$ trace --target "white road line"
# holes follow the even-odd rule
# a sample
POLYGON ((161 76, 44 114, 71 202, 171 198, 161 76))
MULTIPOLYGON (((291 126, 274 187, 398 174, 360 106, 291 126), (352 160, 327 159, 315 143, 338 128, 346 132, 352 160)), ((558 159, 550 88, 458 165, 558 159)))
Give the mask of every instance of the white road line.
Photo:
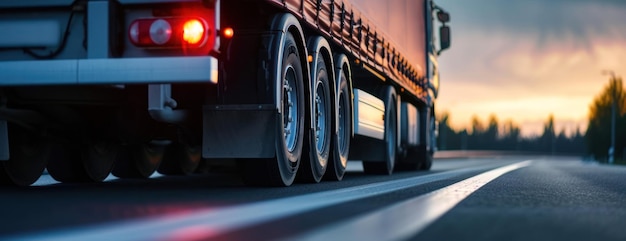
POLYGON ((531 161, 524 161, 489 171, 430 193, 408 200, 386 208, 382 209, 321 229, 289 239, 302 241, 311 240, 357 240, 361 241, 404 240, 409 238, 418 233, 481 187, 502 175, 511 171, 530 165, 531 161))
POLYGON ((374 196, 412 187, 423 184, 447 179, 477 171, 495 168, 502 164, 496 164, 478 167, 466 168, 457 170, 410 178, 316 193, 224 208, 200 210, 188 215, 150 218, 86 227, 81 227, 72 229, 38 233, 32 233, 6 238, 10 240, 62 240, 66 241, 75 240, 81 241, 88 240, 92 241, 103 240, 191 240, 206 239, 241 228, 337 204, 374 196))

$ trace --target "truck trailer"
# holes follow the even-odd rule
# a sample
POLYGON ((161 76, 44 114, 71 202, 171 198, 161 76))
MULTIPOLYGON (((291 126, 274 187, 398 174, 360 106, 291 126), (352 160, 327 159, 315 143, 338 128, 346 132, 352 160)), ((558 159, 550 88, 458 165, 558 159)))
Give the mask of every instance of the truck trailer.
POLYGON ((388 175, 395 170, 430 170, 436 145, 435 99, 439 90, 438 55, 450 46, 449 14, 430 0, 47 0, 0 1, 0 182, 4 185, 29 186, 45 171, 59 182, 100 182, 111 174, 121 178, 148 178, 156 171, 165 175, 186 175, 194 173, 201 163, 234 160, 244 182, 249 185, 288 186, 297 181, 314 183, 323 180, 342 180, 349 160, 361 160, 365 173, 388 175))

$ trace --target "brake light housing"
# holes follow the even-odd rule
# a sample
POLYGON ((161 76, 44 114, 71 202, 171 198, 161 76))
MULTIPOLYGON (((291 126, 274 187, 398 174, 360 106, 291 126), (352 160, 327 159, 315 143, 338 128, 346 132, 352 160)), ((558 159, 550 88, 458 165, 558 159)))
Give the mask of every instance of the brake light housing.
POLYGON ((207 21, 200 17, 164 17, 160 18, 144 18, 134 20, 130 25, 128 33, 129 39, 135 46, 150 48, 200 48, 206 46, 213 46, 215 39, 215 29, 210 26, 207 21))

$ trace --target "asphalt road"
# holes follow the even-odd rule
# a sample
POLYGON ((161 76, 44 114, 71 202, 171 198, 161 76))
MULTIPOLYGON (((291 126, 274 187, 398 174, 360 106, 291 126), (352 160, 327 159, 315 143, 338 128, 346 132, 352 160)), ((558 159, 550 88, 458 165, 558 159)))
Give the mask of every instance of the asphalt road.
POLYGON ((111 178, 107 182, 96 184, 59 184, 44 176, 31 188, 0 188, 0 240, 288 240, 626 240, 626 167, 601 165, 583 161, 579 158, 524 156, 482 157, 436 159, 432 171, 397 173, 391 176, 368 176, 363 174, 358 162, 351 163, 350 170, 342 182, 323 182, 319 184, 297 184, 288 188, 253 188, 244 186, 236 174, 229 171, 186 177, 172 177, 156 176, 148 180, 122 180, 111 178))

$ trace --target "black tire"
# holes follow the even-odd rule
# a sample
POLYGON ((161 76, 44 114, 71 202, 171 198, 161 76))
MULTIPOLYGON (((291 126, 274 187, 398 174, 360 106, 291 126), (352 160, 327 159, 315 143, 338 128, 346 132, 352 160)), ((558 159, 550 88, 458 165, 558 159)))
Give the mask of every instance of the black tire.
POLYGON ((428 171, 432 167, 433 163, 433 154, 435 154, 431 151, 425 149, 427 148, 423 146, 419 151, 419 164, 420 162, 419 170, 428 171))
POLYGON ((330 152, 331 135, 333 127, 332 122, 332 116, 331 97, 328 68, 321 53, 318 53, 317 60, 317 67, 315 71, 313 84, 310 93, 312 97, 311 109, 307 117, 307 123, 311 123, 313 128, 306 135, 307 143, 304 147, 302 164, 297 175, 299 180, 304 182, 315 183, 320 182, 327 169, 330 152))
MULTIPOLYGON (((403 158, 398 158, 398 161, 396 162, 395 171, 419 171, 423 163, 423 159, 421 155, 421 146, 407 146, 406 149, 406 154, 403 158)), ((416 117, 419 121, 419 111, 416 117)), ((417 127, 420 128, 422 127, 417 127)))
POLYGON ((28 131, 20 127, 9 124, 9 148, 10 159, 6 161, 0 161, 0 185, 9 186, 29 186, 38 180, 46 166, 50 149, 50 142, 46 139, 34 133, 28 131))
POLYGON ((433 160, 433 155, 434 153, 430 151, 426 151, 425 153, 426 153, 423 157, 423 161, 422 161, 420 166, 419 169, 422 170, 426 171, 431 169, 433 160))
POLYGON ((260 186, 290 186, 295 179, 299 167, 303 146, 305 111, 304 73, 297 43, 292 33, 287 31, 283 42, 278 45, 283 51, 283 56, 277 60, 282 60, 280 64, 280 73, 274 74, 279 78, 276 82, 281 92, 279 95, 281 110, 277 117, 275 141, 276 157, 265 159, 243 160, 240 161, 244 182, 249 185, 260 186))
POLYGON ((338 128, 333 135, 332 146, 332 154, 330 158, 326 175, 330 179, 338 181, 342 179, 346 171, 351 137, 352 121, 352 110, 351 105, 350 90, 348 86, 348 80, 345 72, 340 70, 337 76, 338 90, 336 99, 337 117, 336 119, 338 128))
POLYGON ((395 164, 397 145, 397 106, 395 90, 392 86, 387 86, 382 94, 385 105, 385 121, 384 119, 385 130, 384 143, 385 141, 384 154, 384 161, 373 161, 363 160, 363 166, 365 174, 391 175, 393 171, 395 164))
POLYGON ((75 140, 70 142, 61 142, 56 144, 53 149, 47 168, 50 175, 56 180, 62 182, 78 183, 83 182, 101 182, 108 176, 113 168, 118 149, 117 143, 107 140, 91 140, 84 142, 80 142, 75 140))
POLYGON ((164 157, 165 150, 166 146, 149 143, 142 143, 144 144, 129 145, 121 147, 117 157, 116 163, 112 171, 112 174, 121 178, 148 178, 156 171, 164 157))
POLYGON ((189 175, 195 172, 199 165, 202 160, 201 145, 192 145, 179 142, 174 143, 166 147, 164 156, 162 162, 158 168, 158 172, 165 175, 189 175))
POLYGON ((426 131, 430 133, 428 136, 429 139, 427 143, 420 148, 419 154, 420 170, 430 170, 432 165, 435 147, 433 146, 436 142, 436 137, 433 133, 435 128, 436 128, 435 119, 434 115, 429 115, 429 127, 426 131), (429 132, 432 130, 433 132, 429 132), (430 148, 427 147, 430 146, 430 148))
POLYGON ((395 171, 415 171, 419 170, 422 166, 422 162, 420 160, 418 147, 412 147, 407 150, 407 156, 396 162, 395 169, 395 171))

